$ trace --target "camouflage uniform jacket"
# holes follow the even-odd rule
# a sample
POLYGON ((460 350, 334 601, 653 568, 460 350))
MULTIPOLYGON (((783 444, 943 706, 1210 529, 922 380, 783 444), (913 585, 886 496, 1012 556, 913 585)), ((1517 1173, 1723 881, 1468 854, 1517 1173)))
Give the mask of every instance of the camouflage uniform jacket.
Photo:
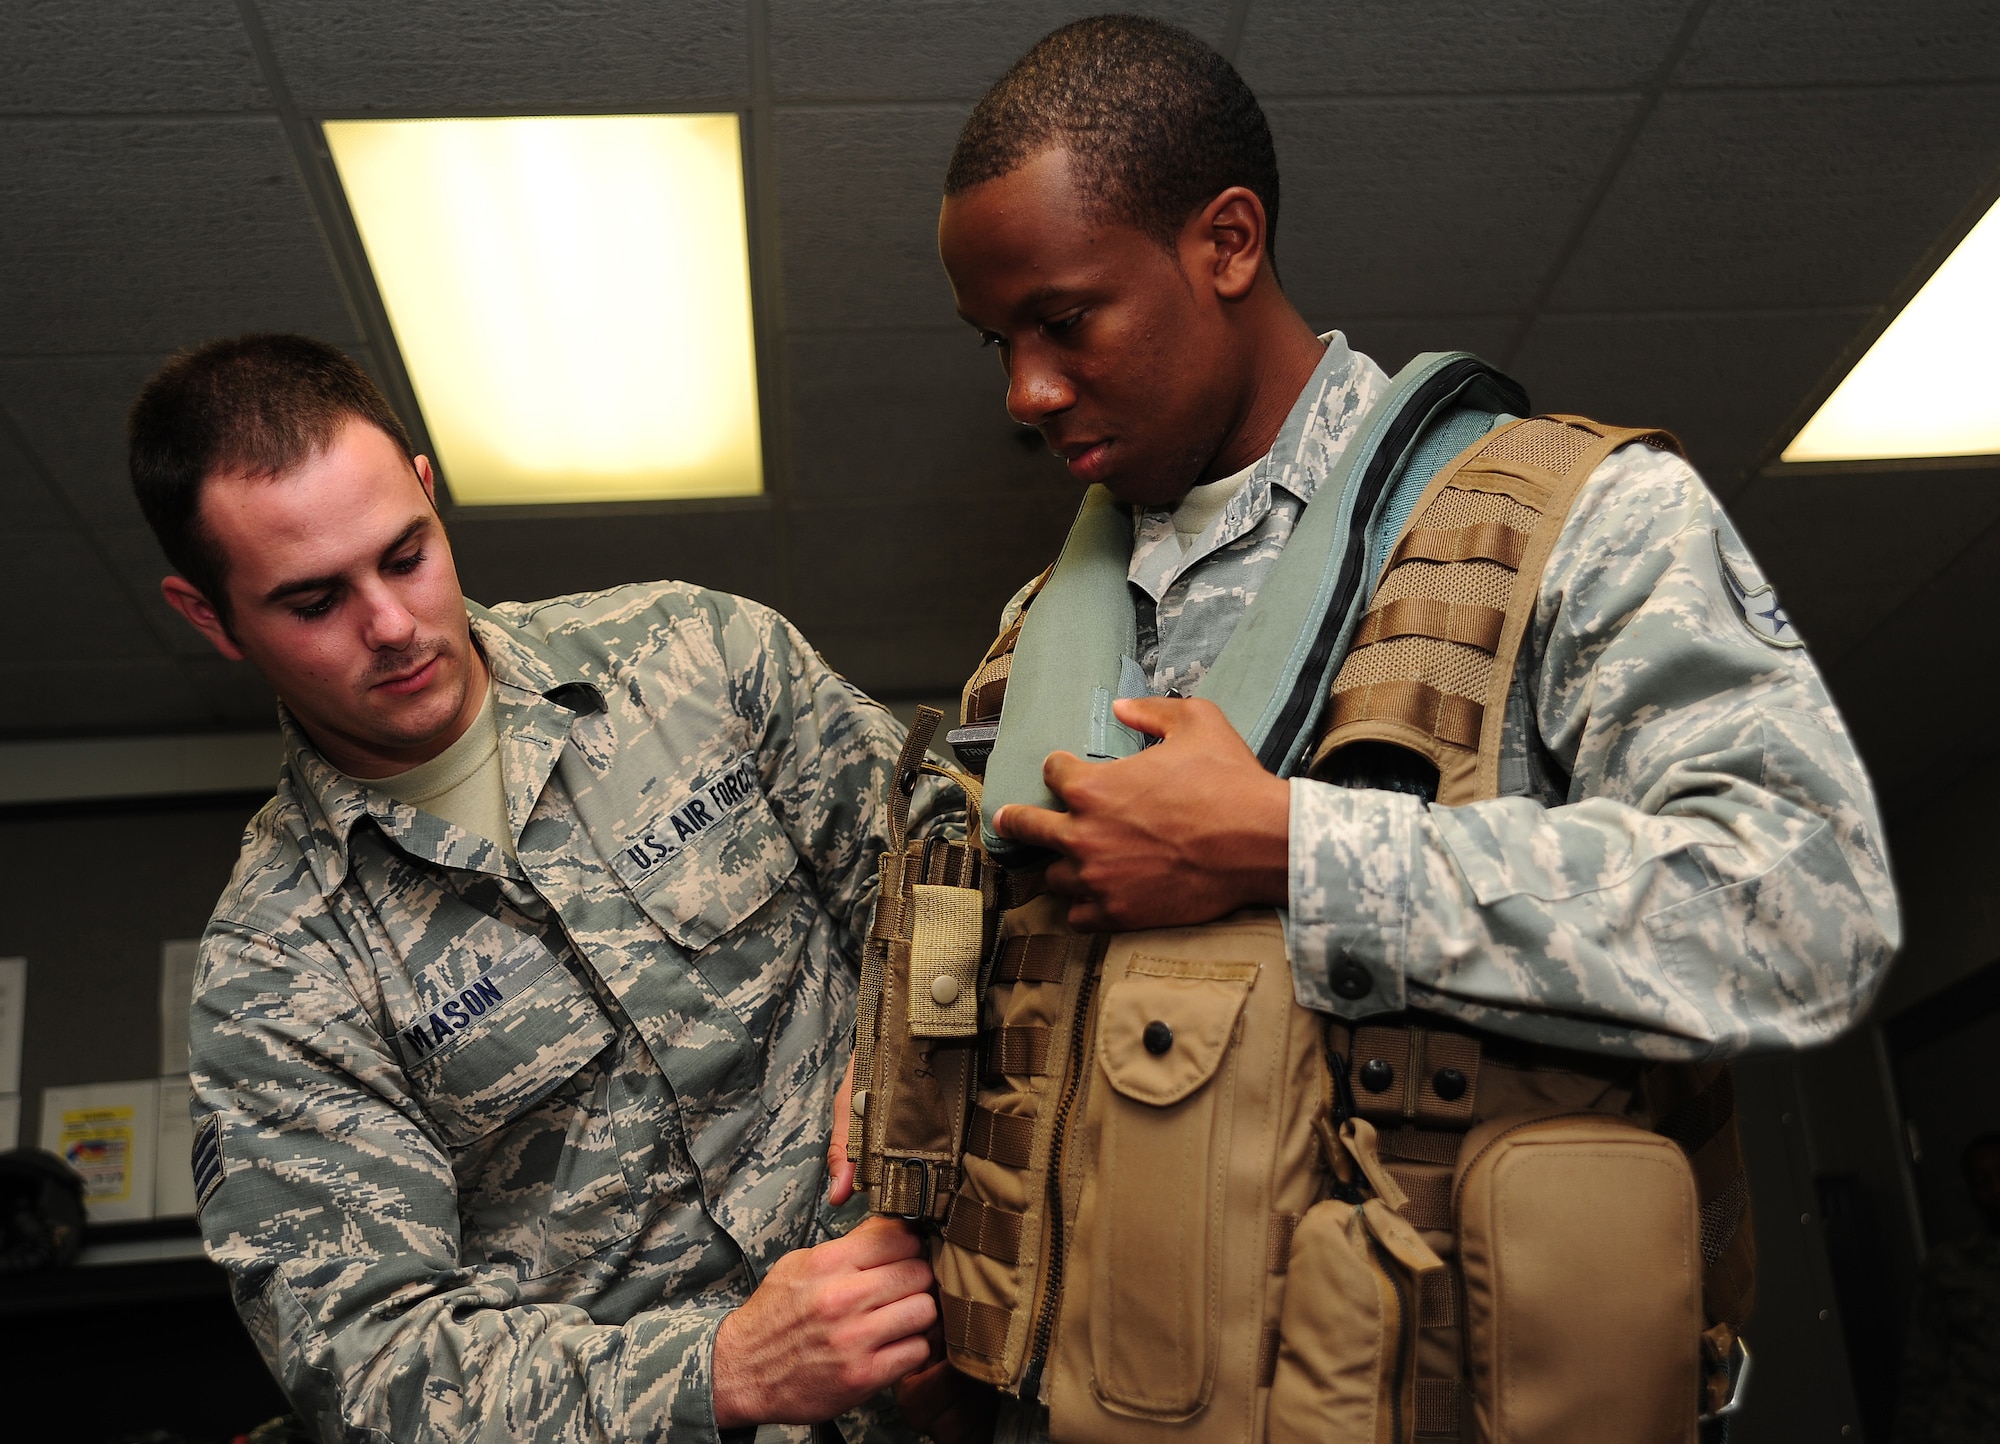
MULTIPOLYGON (((1821 1042, 1852 1021, 1874 992, 1901 928, 1872 788, 1824 683, 1712 493, 1680 458, 1636 443, 1611 454, 1582 489, 1549 562, 1505 717, 1501 797, 1457 808, 1429 806, 1413 796, 1293 780, 1287 936, 1300 1003, 1348 1019, 1414 1007, 1532 1042, 1631 1056, 1697 1059, 1821 1042), (1335 993, 1330 973, 1364 968, 1370 986, 1358 999, 1335 993)), ((1138 512, 1131 569, 1142 664, 1155 691, 1193 692, 1251 603, 1302 512, 1388 378, 1334 332, 1308 390, 1314 415, 1295 454, 1267 456, 1210 527, 1183 551, 1167 511, 1138 512)))
POLYGON ((710 1374, 715 1329, 780 1255, 836 1229, 823 1204, 828 1120, 852 1025, 859 933, 867 919, 899 726, 830 671, 788 623, 756 604, 671 583, 470 612, 495 680, 506 800, 519 863, 497 846, 341 775, 291 725, 278 795, 249 825, 236 871, 205 933, 191 1028, 201 1225, 252 1336, 302 1414, 325 1440, 713 1440, 710 1374))

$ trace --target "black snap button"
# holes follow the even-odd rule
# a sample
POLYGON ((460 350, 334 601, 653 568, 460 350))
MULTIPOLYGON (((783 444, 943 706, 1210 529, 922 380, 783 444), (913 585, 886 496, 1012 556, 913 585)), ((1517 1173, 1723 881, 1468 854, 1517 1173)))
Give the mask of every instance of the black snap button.
POLYGON ((1379 1093, 1386 1091, 1394 1083, 1394 1071, 1391 1065, 1385 1060, 1377 1058, 1363 1063, 1359 1071, 1359 1079, 1363 1087, 1370 1092, 1379 1093))
POLYGON ((1455 1101, 1463 1097, 1467 1089, 1468 1081, 1464 1073, 1456 1068, 1447 1066, 1439 1069, 1434 1076, 1432 1082, 1433 1090, 1440 1099, 1448 1102, 1455 1101))
POLYGON ((1372 990, 1373 980, 1367 970, 1351 960, 1344 960, 1333 968, 1330 978, 1332 988, 1337 995, 1350 1001, 1362 998, 1372 990))
POLYGON ((1166 1053, 1173 1045, 1173 1033, 1171 1027, 1163 1021, 1155 1020, 1148 1023, 1143 1031, 1142 1040, 1148 1052, 1156 1056, 1166 1053))

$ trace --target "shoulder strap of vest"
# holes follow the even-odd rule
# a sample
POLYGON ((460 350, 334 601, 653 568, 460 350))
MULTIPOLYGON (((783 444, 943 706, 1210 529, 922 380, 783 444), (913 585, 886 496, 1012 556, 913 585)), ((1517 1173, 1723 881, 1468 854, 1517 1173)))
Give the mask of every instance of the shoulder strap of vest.
POLYGON ((1333 756, 1356 742, 1385 743, 1420 754, 1438 769, 1436 802, 1455 805, 1497 795, 1507 696, 1523 642, 1538 604, 1544 568, 1577 495, 1600 463, 1616 449, 1635 440, 1679 453, 1680 445, 1667 431, 1612 427, 1574 415, 1547 415, 1510 422, 1482 437, 1435 472, 1408 508, 1333 685, 1327 729, 1310 757, 1311 775, 1340 777, 1333 756))
MULTIPOLYGON (((1395 482, 1432 449, 1419 446, 1439 423, 1450 421, 1457 444, 1437 454, 1432 466, 1492 425, 1497 414, 1522 414, 1529 406, 1518 385, 1466 353, 1428 353, 1400 371, 1347 442, 1254 602, 1199 691, 1219 704, 1269 769, 1289 776, 1309 744, 1360 611, 1371 541, 1395 482)), ((1009 801, 1056 807, 1041 777, 1044 759, 1058 749, 1108 761, 1140 750, 1145 740, 1121 726, 1110 713, 1113 699, 1144 692, 1136 660, 1136 620, 1127 579, 1132 545, 1130 515, 1103 487, 1091 487, 1057 562, 1023 623, 1006 671, 1001 719, 984 779, 991 806, 982 818, 981 841, 1001 862, 1024 863, 1023 849, 994 834, 985 819, 1009 801)), ((1322 396, 1322 377, 1315 375, 1289 415, 1270 456, 1283 459, 1298 454, 1322 396)))

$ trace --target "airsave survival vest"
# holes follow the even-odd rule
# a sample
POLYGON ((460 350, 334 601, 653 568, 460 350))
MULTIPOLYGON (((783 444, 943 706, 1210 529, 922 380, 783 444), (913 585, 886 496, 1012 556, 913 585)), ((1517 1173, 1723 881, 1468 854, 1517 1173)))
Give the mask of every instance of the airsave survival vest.
MULTIPOLYGON (((1093 487, 1056 565, 965 687, 954 745, 973 775, 926 759, 939 714, 922 712, 900 765, 876 913, 864 955, 849 1146, 874 1210, 930 1224, 949 1358, 963 1373, 1047 1406, 1056 1444, 1405 1444, 1411 1440, 1684 1442, 1727 1400, 1754 1284, 1749 1206, 1727 1069, 1560 1054, 1410 1011, 1352 1026, 1297 1005, 1279 916, 1250 911, 1204 926, 1107 935, 1076 934, 1034 864, 985 827, 967 843, 907 838, 908 793, 924 770, 956 777, 983 821, 1005 800, 1051 805, 1039 768, 1052 749, 1114 759, 1144 745, 1110 716, 1110 700, 1134 692, 1129 515, 1093 487)), ((1446 352, 1412 361, 1362 422, 1202 686, 1273 773, 1420 791, 1449 806, 1495 796, 1506 700, 1550 550, 1583 480, 1615 448, 1632 441, 1678 450, 1671 436, 1527 412, 1520 389, 1470 356, 1446 352)), ((1282 455, 1308 419, 1303 400, 1274 448, 1282 455)))

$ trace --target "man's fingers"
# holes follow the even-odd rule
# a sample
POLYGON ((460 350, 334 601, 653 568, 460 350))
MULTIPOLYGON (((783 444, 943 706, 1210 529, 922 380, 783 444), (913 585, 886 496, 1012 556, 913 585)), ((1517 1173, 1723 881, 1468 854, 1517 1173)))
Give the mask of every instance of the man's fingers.
POLYGON ((922 1241, 913 1229, 900 1219, 872 1214, 836 1242, 849 1251, 848 1262, 858 1268, 870 1268, 899 1259, 915 1257, 922 1251, 922 1241))
MULTIPOLYGON (((859 1276, 860 1285, 852 1297, 858 1309, 881 1309, 913 1296, 922 1295, 927 1298, 934 1281, 928 1261, 920 1258, 899 1261, 863 1271, 859 1276)), ((930 1318, 936 1318, 934 1302, 930 1318)))
POLYGON ((850 1112, 855 1060, 851 1055, 836 1094, 828 1147, 829 1203, 834 1206, 844 1204, 853 1195, 854 1169, 848 1157, 846 1144, 849 1133, 850 1112))
POLYGON ((1011 804, 1002 808, 994 820, 995 831, 1010 840, 1055 851, 1065 851, 1064 842, 1071 824, 1066 815, 1052 810, 1020 804, 1011 804))
POLYGON ((833 1150, 830 1150, 830 1159, 828 1201, 830 1205, 837 1207, 847 1202, 854 1194, 855 1167, 845 1159, 845 1150, 841 1149, 837 1161, 833 1156, 833 1150))
POLYGON ((926 1364, 928 1347, 922 1336, 904 1336, 877 1349, 872 1357, 874 1384, 867 1392, 892 1385, 926 1364))

